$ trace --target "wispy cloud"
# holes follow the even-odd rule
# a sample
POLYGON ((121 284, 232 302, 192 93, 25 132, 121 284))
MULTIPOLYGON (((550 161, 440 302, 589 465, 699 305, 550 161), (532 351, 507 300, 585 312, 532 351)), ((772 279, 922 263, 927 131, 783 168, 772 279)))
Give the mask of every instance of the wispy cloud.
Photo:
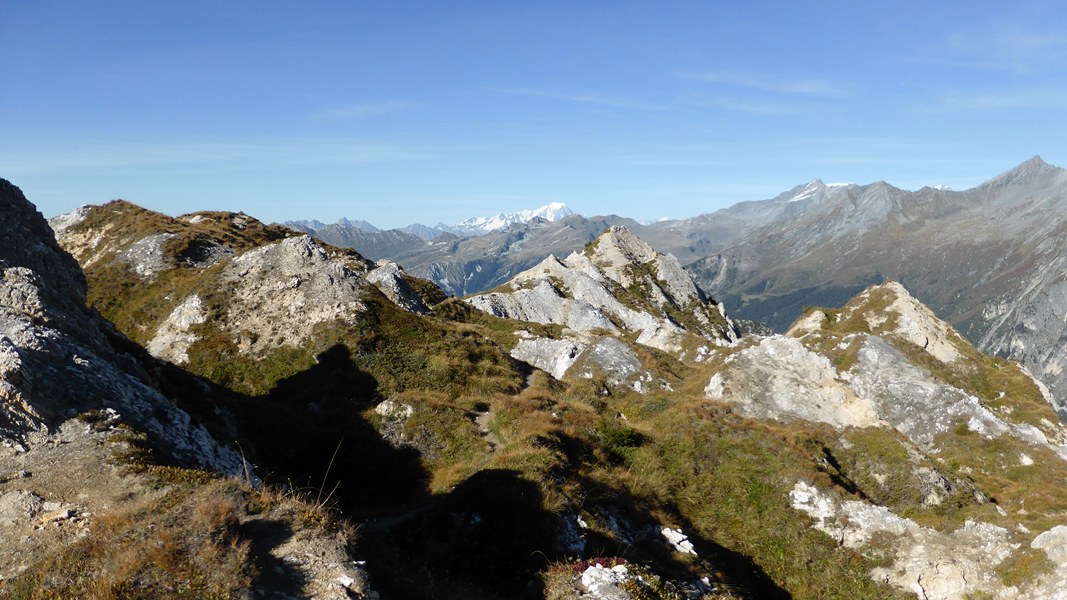
POLYGON ((334 138, 311 138, 222 142, 211 140, 147 140, 83 138, 47 141, 27 140, 25 144, 15 144, 18 152, 0 151, 0 171, 14 175, 74 169, 101 169, 173 166, 195 166, 199 168, 235 169, 357 163, 413 161, 430 159, 437 153, 429 147, 365 140, 334 138))
POLYGON ((323 122, 328 121, 357 120, 371 118, 407 110, 417 106, 417 103, 404 100, 394 100, 385 102, 367 103, 361 103, 319 111, 309 115, 309 120, 323 122))
POLYGON ((943 44, 948 55, 939 61, 953 66, 969 68, 1008 70, 1019 72, 1028 72, 1040 66, 1052 63, 1059 64, 1067 55, 1067 35, 1057 33, 1052 35, 1016 28, 1010 28, 997 31, 962 34, 958 33, 950 35, 943 44))
POLYGON ((760 115, 781 115, 794 114, 806 110, 810 102, 796 102, 783 99, 763 98, 749 98, 733 97, 725 95, 710 95, 691 98, 689 102, 692 106, 714 108, 760 115))
POLYGON ((1067 89, 1047 88, 985 93, 971 93, 953 92, 942 95, 928 110, 934 112, 964 110, 987 111, 1014 110, 1062 110, 1067 107, 1067 89))
POLYGON ((598 93, 570 92, 563 92, 531 88, 492 88, 488 90, 495 93, 544 98, 578 103, 643 111, 667 111, 673 109, 669 105, 645 102, 622 96, 598 93))
POLYGON ((780 80, 743 72, 727 71, 712 71, 708 72, 688 72, 680 73, 680 77, 726 86, 750 89, 777 94, 816 97, 839 97, 847 94, 847 90, 839 84, 818 80, 806 80, 796 81, 780 80))

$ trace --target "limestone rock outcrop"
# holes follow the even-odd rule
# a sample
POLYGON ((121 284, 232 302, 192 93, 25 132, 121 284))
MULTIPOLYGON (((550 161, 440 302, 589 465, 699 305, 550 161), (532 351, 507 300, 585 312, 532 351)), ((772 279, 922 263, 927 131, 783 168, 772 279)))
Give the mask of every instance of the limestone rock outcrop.
MULTIPOLYGON (((609 383, 618 384, 640 374, 644 368, 632 349, 618 339, 629 336, 637 344, 678 355, 692 345, 727 345, 739 340, 738 330, 726 316, 721 306, 710 301, 688 276, 674 257, 657 252, 625 228, 612 226, 582 252, 574 252, 564 260, 550 255, 535 267, 516 275, 502 290, 469 297, 465 302, 495 316, 536 323, 561 325, 565 328, 562 338, 521 339, 511 355, 561 378, 577 363, 587 364, 580 370, 582 376, 591 377, 603 374, 609 383)), ((643 384, 631 381, 638 388, 643 384)))
MULTIPOLYGON (((755 339, 725 357, 703 389, 706 399, 724 402, 745 416, 763 420, 819 422, 831 425, 845 439, 859 431, 884 430, 883 439, 900 439, 896 467, 888 467, 885 457, 864 456, 858 476, 865 479, 869 495, 845 496, 799 480, 790 494, 792 506, 812 518, 812 525, 847 548, 889 560, 889 566, 875 568, 870 576, 926 598, 956 598, 978 593, 1000 597, 1052 598, 1062 589, 1066 567, 1059 547, 1063 526, 1032 532, 1026 526, 1005 527, 1002 518, 1027 514, 1025 498, 1016 506, 980 488, 997 480, 978 477, 979 470, 997 477, 1014 469, 1031 469, 1036 463, 1031 454, 1044 456, 1044 467, 1062 473, 1067 456, 1067 430, 1057 422, 1040 385, 1019 365, 979 355, 961 336, 910 295, 902 285, 892 282, 869 288, 839 310, 813 310, 796 322, 787 335, 755 339), (966 519, 957 529, 933 528, 900 515, 900 490, 909 490, 912 506, 972 505, 990 508, 983 518, 966 519), (1007 582, 994 574, 997 569, 1007 568, 1024 544, 1041 551, 1053 566, 1023 584, 1007 582), (994 449, 996 459, 983 463, 967 452, 980 454, 994 449)), ((826 450, 826 471, 841 476, 841 463, 826 450)), ((855 492, 845 474, 840 488, 855 492)), ((846 441, 837 452, 847 453, 851 443, 846 441)))
POLYGON ((389 299, 402 308, 410 312, 423 314, 429 312, 429 308, 424 300, 405 278, 404 270, 398 263, 388 260, 380 260, 375 263, 375 267, 367 273, 366 279, 376 285, 389 299))

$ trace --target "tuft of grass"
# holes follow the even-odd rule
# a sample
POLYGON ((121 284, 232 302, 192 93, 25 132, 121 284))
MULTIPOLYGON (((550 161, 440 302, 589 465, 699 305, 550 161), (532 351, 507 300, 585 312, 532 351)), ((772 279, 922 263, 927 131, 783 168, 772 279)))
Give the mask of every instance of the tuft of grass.
POLYGON ((996 572, 1005 586, 1022 586, 1031 583, 1052 572, 1056 566, 1043 550, 1035 549, 1024 546, 996 567, 996 572))

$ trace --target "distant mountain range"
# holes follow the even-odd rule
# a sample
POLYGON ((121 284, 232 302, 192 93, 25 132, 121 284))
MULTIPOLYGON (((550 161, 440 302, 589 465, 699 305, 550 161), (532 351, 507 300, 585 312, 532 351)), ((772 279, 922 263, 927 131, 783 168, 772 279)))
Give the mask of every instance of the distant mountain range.
MULTIPOLYGON (((393 230, 411 235, 426 240, 433 240, 445 234, 452 234, 459 237, 483 235, 504 229, 512 225, 528 223, 536 219, 554 222, 575 213, 564 204, 557 201, 534 209, 503 213, 488 217, 472 217, 451 225, 440 223, 433 227, 417 223, 393 230)), ((331 231, 348 230, 358 230, 364 233, 378 233, 383 231, 366 221, 342 218, 334 224, 326 224, 316 220, 287 221, 285 225, 308 233, 317 234, 322 231, 326 231, 326 235, 332 235, 331 231)))

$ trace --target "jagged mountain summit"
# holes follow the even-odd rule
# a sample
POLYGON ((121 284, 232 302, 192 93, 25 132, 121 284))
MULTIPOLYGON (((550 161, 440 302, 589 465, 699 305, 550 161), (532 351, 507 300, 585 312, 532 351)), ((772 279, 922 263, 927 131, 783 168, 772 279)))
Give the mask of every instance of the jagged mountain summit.
POLYGON ((706 398, 723 401, 754 418, 827 423, 842 435, 835 448, 822 447, 827 472, 845 488, 863 489, 858 498, 846 498, 799 479, 789 495, 794 508, 811 516, 815 527, 836 539, 842 546, 881 556, 888 562, 870 574, 923 598, 953 598, 970 596, 1052 598, 1061 595, 1067 564, 1053 547, 1062 543, 1067 527, 1023 523, 1037 497, 1017 486, 1024 478, 1035 482, 1029 468, 1039 463, 1060 473, 1067 469, 1067 430, 1054 417, 1047 390, 1018 364, 980 356, 971 345, 896 282, 870 287, 839 310, 812 310, 783 336, 769 336, 731 356, 705 387, 706 398), (915 506, 935 507, 953 504, 970 515, 955 528, 938 527, 901 514, 915 506), (1004 578, 999 571, 1023 554, 1047 547, 1050 564, 1026 579, 1004 578), (895 435, 899 445, 891 450, 882 443, 895 435), (994 482, 1003 476, 1015 482, 1006 488, 994 482))
POLYGON ((310 233, 332 226, 356 229, 369 233, 375 233, 381 230, 365 220, 353 220, 343 217, 333 224, 329 224, 316 220, 306 220, 288 221, 284 225, 303 231, 310 233))
MULTIPOLYGON (((538 208, 512 212, 501 213, 488 217, 472 217, 458 222, 452 225, 441 223, 431 227, 417 223, 392 230, 394 232, 408 234, 427 241, 449 234, 461 237, 479 236, 505 229, 513 225, 528 223, 535 220, 554 221, 576 214, 563 203, 553 202, 538 208)), ((366 234, 385 233, 367 221, 342 218, 334 224, 326 224, 316 220, 305 220, 287 221, 285 225, 301 231, 321 237, 322 239, 352 237, 356 231, 366 234)), ((360 241, 359 244, 371 244, 375 242, 360 241)), ((372 240, 376 238, 372 235, 368 238, 372 240)))

